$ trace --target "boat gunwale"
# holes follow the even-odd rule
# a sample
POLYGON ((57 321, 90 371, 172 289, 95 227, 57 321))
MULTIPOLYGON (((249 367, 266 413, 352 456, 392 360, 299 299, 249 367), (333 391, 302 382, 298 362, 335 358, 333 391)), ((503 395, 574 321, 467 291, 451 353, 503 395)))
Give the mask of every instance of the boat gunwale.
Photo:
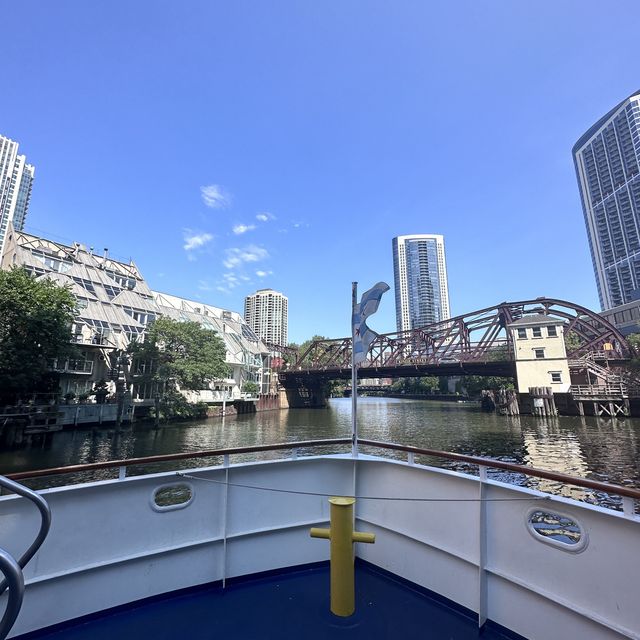
MULTIPOLYGON (((330 439, 300 441, 177 453, 82 464, 5 474, 8 479, 19 480, 85 472, 94 470, 127 467, 152 463, 234 455, 240 454, 317 447, 331 445, 347 445, 352 443, 352 438, 336 438, 330 439)), ((629 498, 640 500, 640 489, 577 477, 558 472, 506 462, 495 459, 385 442, 376 440, 358 439, 358 445, 435 457, 484 467, 495 468, 581 487, 629 498)))

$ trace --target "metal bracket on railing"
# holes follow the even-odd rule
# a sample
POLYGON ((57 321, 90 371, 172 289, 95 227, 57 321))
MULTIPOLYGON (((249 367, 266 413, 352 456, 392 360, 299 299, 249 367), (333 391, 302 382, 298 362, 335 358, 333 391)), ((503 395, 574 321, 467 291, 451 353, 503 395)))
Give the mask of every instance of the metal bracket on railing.
MULTIPOLYGON (((19 569, 23 569, 35 554, 42 544, 49 531, 51 523, 51 513, 48 505, 44 498, 34 491, 18 483, 3 476, 0 476, 0 487, 4 488, 33 502, 39 511, 41 518, 40 528, 34 541, 18 560, 19 569)), ((8 584, 7 577, 0 582, 0 596, 5 590, 8 584)))
POLYGON ((20 567, 14 558, 4 550, 0 548, 0 570, 5 576, 3 583, 9 586, 8 599, 5 611, 0 623, 0 640, 5 640, 11 629, 20 611, 24 595, 24 579, 22 571, 20 567))

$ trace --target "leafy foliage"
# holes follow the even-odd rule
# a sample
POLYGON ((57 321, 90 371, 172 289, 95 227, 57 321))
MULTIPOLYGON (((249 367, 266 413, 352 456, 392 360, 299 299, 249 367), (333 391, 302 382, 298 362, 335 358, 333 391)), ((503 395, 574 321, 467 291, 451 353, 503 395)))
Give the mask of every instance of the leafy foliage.
POLYGON ((242 390, 244 393, 248 393, 253 394, 258 393, 259 389, 259 387, 257 383, 251 381, 247 381, 243 383, 242 390))
POLYGON ((203 328, 198 322, 179 322, 166 317, 160 317, 150 326, 144 344, 133 343, 128 349, 135 359, 153 362, 152 372, 145 377, 158 383, 165 389, 175 389, 178 385, 181 389, 195 391, 207 388, 210 382, 228 376, 228 367, 225 363, 226 350, 223 342, 215 331, 203 328))
MULTIPOLYGON (((197 419, 206 418, 208 408, 207 404, 203 402, 191 403, 179 392, 175 390, 169 390, 158 406, 158 418, 164 421, 197 419)), ((151 411, 151 416, 155 417, 156 408, 154 406, 151 411)))
POLYGON ((624 368, 636 381, 640 372, 640 333, 634 333, 626 336, 627 341, 631 348, 631 359, 625 366, 624 368))
MULTIPOLYGON (((304 363, 314 366, 322 365, 323 364, 331 359, 331 354, 321 349, 319 350, 315 350, 311 352, 304 357, 304 363)), ((319 335, 315 335, 303 342, 300 346, 298 352, 298 357, 303 357, 313 342, 328 340, 326 337, 319 335)), ((302 365, 302 362, 298 363, 302 365)))
POLYGON ((633 333, 626 336, 627 341, 633 350, 636 354, 640 353, 640 333, 633 333))
POLYGON ((423 377, 414 377, 400 378, 394 381, 392 388, 394 392, 403 392, 409 394, 430 394, 438 392, 439 388, 439 381, 437 377, 429 376, 423 377))
POLYGON ((482 390, 499 389, 514 389, 514 383, 513 378, 493 376, 477 376, 471 375, 462 377, 460 383, 461 389, 466 390, 467 394, 472 397, 480 396, 482 390))
POLYGON ((0 271, 0 404, 13 404, 34 394, 54 391, 57 387, 57 376, 50 371, 49 364, 55 359, 61 361, 73 354, 75 349, 71 342, 71 327, 75 310, 75 299, 69 290, 45 278, 36 280, 24 268, 15 268, 9 271, 0 271))
POLYGON ((574 331, 572 330, 565 333, 564 337, 566 350, 567 354, 570 354, 578 350, 582 345, 584 341, 582 337, 574 331))

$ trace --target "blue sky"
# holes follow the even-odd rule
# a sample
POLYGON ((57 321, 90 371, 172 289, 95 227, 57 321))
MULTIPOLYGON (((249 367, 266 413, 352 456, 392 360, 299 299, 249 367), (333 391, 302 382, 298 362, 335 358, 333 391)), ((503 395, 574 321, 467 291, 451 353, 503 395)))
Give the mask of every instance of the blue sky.
MULTIPOLYGON (((135 262, 153 288, 242 312, 244 295, 269 286, 288 295, 290 339, 299 342, 314 334, 337 337, 349 334, 351 281, 358 281, 361 292, 381 279, 393 286, 391 238, 407 233, 440 233, 445 236, 452 314, 459 314, 503 301, 549 295, 599 308, 570 149, 579 136, 611 107, 637 89, 639 3, 590 1, 536 2, 276 1, 42 1, 2 3, 0 133, 20 142, 22 151, 37 168, 27 230, 65 242, 78 241, 135 262)), ((369 324, 379 331, 395 331, 393 288, 369 324)))

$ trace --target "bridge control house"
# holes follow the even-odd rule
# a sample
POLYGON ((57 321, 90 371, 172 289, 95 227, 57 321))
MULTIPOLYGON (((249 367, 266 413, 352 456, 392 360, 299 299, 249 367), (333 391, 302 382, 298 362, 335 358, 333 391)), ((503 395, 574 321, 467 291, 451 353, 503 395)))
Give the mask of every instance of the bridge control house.
POLYGON ((528 393, 531 387, 551 387, 554 394, 569 392, 571 384, 570 373, 564 338, 564 323, 557 318, 539 314, 525 316, 508 325, 508 329, 511 333, 514 351, 518 391, 520 393, 528 393))

